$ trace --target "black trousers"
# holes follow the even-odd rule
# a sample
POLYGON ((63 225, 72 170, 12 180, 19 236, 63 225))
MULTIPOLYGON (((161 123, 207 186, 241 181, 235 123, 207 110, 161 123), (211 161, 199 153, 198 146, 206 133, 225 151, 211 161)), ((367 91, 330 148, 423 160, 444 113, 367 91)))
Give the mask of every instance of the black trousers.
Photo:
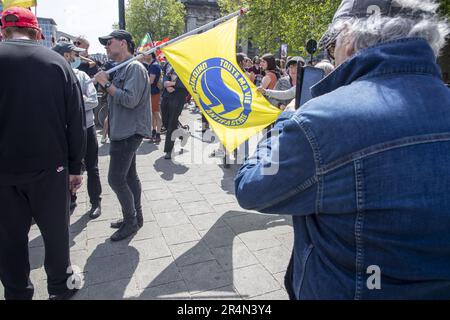
POLYGON ((68 178, 67 169, 59 173, 55 170, 47 173, 33 181, 23 185, 15 186, 0 186, 0 201, 1 205, 0 214, 0 279, 5 289, 5 300, 23 300, 32 299, 34 288, 29 278, 30 272, 30 267, 28 247, 28 235, 31 225, 31 221, 33 217, 41 232, 44 241, 45 251, 45 260, 44 264, 47 275, 48 294, 61 294, 68 290, 66 282, 70 275, 67 272, 70 265, 69 248, 69 201, 68 178))
POLYGON ((184 92, 178 93, 177 92, 164 96, 161 105, 161 110, 165 110, 162 113, 163 126, 167 129, 164 151, 165 153, 169 153, 173 150, 176 137, 172 137, 173 133, 178 127, 178 120, 180 116, 184 106, 186 96, 184 92))
POLYGON ((135 135, 124 140, 118 141, 111 141, 110 150, 110 163, 108 177, 109 183, 111 187, 116 194, 121 205, 124 221, 126 223, 134 223, 136 218, 136 214, 142 212, 141 197, 142 192, 141 183, 137 174, 136 163, 136 153, 143 140, 142 136, 135 135))
MULTIPOLYGON (((98 144, 97 137, 95 125, 87 129, 87 143, 86 154, 84 160, 88 177, 87 180, 87 185, 88 193, 91 205, 94 207, 98 206, 101 200, 101 196, 102 190, 99 172, 98 165, 98 144)), ((71 200, 72 202, 76 202, 77 197, 72 195, 71 200)))

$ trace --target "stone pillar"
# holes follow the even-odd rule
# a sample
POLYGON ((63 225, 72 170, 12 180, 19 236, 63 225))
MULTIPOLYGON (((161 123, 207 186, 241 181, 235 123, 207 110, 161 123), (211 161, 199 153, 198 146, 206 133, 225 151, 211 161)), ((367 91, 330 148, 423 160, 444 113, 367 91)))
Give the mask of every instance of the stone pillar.
POLYGON ((197 18, 193 15, 189 15, 187 16, 186 27, 186 31, 188 32, 194 30, 196 27, 197 29, 197 18))
POLYGON ((202 1, 188 0, 181 0, 182 3, 184 3, 186 10, 186 31, 188 32, 194 29, 204 25, 217 19, 220 17, 219 7, 218 9, 217 1, 208 1, 200 0, 202 1))

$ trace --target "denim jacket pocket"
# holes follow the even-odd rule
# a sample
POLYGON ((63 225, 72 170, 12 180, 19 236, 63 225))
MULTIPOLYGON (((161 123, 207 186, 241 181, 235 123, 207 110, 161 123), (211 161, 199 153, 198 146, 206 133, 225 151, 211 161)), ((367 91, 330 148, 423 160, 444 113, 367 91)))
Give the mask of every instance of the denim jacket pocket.
POLYGON ((301 258, 302 266, 301 273, 299 276, 299 281, 297 287, 296 285, 296 289, 297 297, 301 298, 301 293, 304 280, 306 273, 306 266, 313 249, 314 249, 314 247, 311 243, 305 250, 301 258))

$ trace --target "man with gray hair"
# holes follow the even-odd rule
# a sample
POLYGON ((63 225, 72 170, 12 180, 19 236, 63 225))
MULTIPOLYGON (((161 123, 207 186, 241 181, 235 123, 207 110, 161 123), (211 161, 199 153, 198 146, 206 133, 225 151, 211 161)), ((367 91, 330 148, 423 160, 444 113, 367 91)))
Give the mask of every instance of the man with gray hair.
POLYGON ((443 83, 436 59, 450 31, 446 21, 437 14, 438 4, 431 0, 344 0, 336 13, 332 23, 321 43, 335 60, 337 69, 311 89, 313 98, 294 114, 282 114, 269 139, 259 146, 255 155, 244 164, 235 180, 237 198, 242 207, 266 213, 293 215, 294 249, 286 276, 286 287, 292 299, 450 299, 450 154, 450 92, 443 83))

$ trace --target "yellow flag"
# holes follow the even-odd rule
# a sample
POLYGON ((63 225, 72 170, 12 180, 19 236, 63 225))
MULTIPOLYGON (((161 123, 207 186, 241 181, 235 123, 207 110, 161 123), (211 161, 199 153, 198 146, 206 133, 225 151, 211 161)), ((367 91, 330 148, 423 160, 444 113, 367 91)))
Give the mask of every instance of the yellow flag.
POLYGON ((3 0, 3 2, 4 10, 5 10, 11 7, 33 7, 37 5, 37 0, 3 0))
POLYGON ((227 150, 231 152, 251 137, 267 127, 277 119, 281 111, 270 104, 256 89, 254 85, 240 68, 236 59, 237 27, 238 16, 204 33, 186 38, 176 42, 162 49, 164 54, 200 108, 218 137, 227 150))

